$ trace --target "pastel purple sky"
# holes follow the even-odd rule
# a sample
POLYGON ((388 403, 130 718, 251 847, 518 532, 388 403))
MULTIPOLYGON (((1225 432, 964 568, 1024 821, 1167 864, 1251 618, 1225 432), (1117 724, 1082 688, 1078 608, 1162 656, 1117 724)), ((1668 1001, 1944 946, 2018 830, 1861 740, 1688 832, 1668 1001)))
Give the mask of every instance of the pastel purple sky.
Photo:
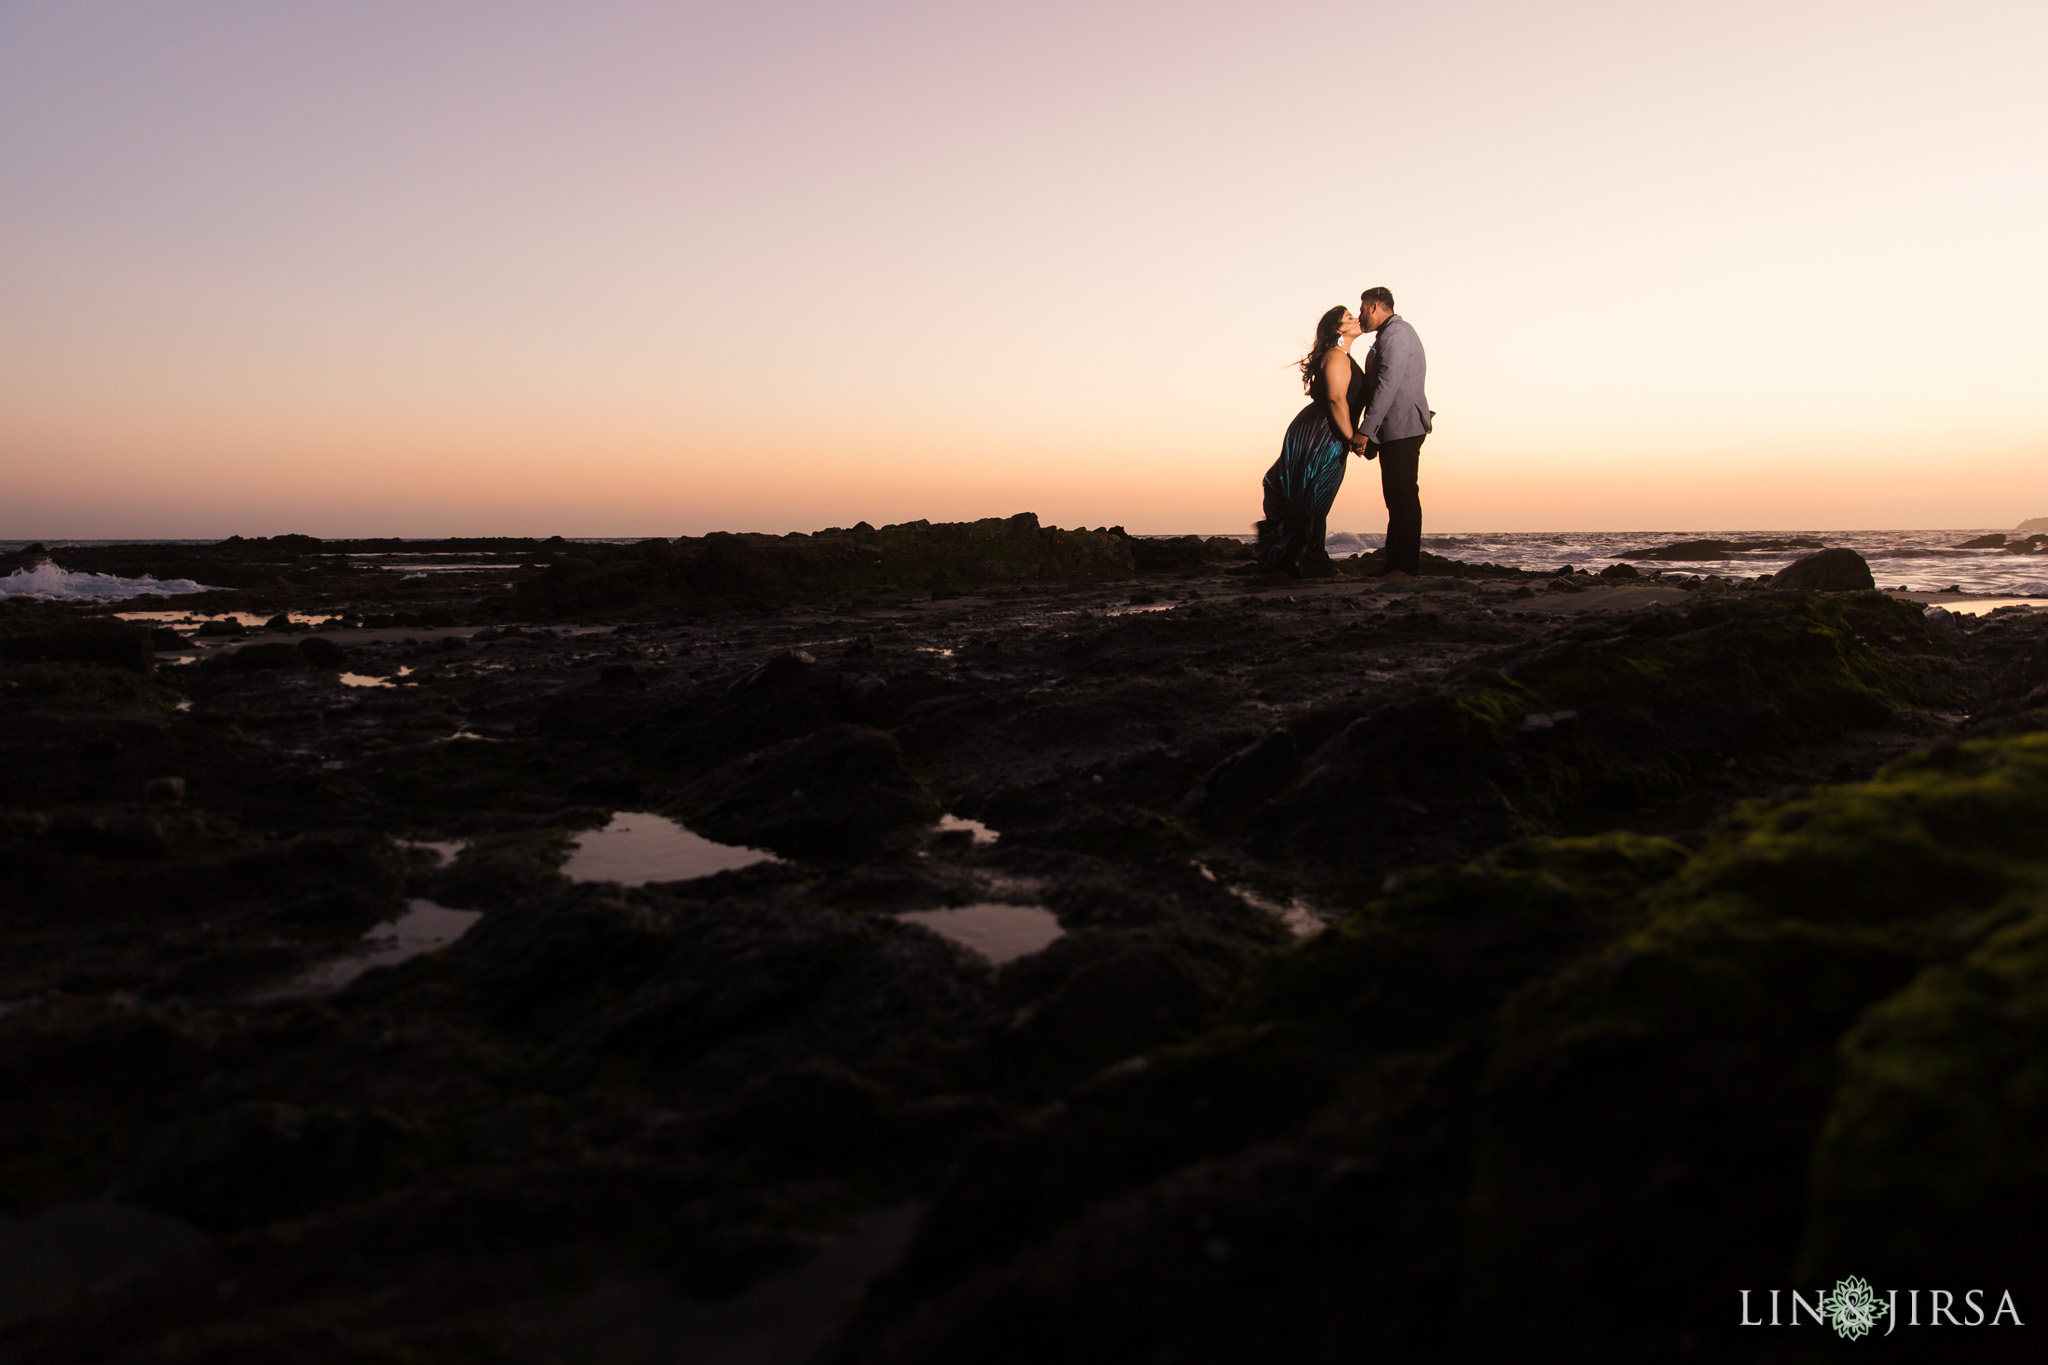
MULTIPOLYGON (((2047 5, 2029 3, 1419 4, 1312 8, 1188 3, 923 4, 103 3, 0 2, 0 538, 242 534, 673 534, 1010 514, 1144 531, 1244 529, 1300 390, 1289 368, 1323 308, 1385 283, 1427 344, 1438 427, 1423 456, 1427 530, 2003 526, 2048 513, 2047 5)), ((1355 465, 1331 525, 1370 532, 1384 524, 1373 466, 1355 465)))

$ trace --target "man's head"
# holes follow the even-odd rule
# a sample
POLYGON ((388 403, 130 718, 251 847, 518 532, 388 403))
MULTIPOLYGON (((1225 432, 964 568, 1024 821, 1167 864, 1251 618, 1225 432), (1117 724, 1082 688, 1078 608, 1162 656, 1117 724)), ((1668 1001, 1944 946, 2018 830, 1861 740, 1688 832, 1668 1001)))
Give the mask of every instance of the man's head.
POLYGON ((1394 313, 1394 299, 1389 289, 1380 285, 1362 292, 1359 310, 1360 321, 1365 331, 1376 332, 1394 313))

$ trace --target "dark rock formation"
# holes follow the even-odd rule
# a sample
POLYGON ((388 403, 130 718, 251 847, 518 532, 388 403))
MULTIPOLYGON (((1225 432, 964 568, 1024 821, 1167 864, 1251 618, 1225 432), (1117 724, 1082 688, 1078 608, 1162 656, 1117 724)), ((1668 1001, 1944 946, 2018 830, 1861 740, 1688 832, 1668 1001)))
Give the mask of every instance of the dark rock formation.
POLYGON ((308 636, 297 642, 297 649, 307 664, 315 668, 338 670, 346 668, 349 660, 346 650, 331 640, 318 636, 308 636))
POLYGON ((124 669, 146 676, 153 672, 155 647, 148 629, 111 621, 67 621, 43 626, 0 630, 0 662, 17 663, 40 661, 91 664, 124 669))
POLYGON ((287 671, 307 667, 310 657, 295 644, 279 641, 270 641, 246 645, 225 656, 227 666, 237 672, 264 670, 287 671))
POLYGON ((870 1362, 1307 1358, 1499 1359, 1535 1340, 1571 1359, 1737 1358, 1747 1348, 1728 1303, 1751 1277, 1819 1283, 1851 1256, 1878 1282, 2030 1283, 2048 1270, 2048 1178, 2018 1157, 2044 1115, 2019 1077, 2048 1040, 2043 911, 1993 911, 2048 870, 2032 832, 2048 814, 2048 761, 2032 739, 1901 762, 1871 785, 1756 806, 1728 824, 1695 856, 1673 842, 1627 836, 1514 843, 1482 861, 1423 875, 1253 975, 1213 1032, 1098 1081, 964 1158, 896 1275, 870 1301, 840 1360, 870 1362))
POLYGON ((1975 720, 2002 729, 2021 729, 2041 721, 2037 713, 2048 712, 2048 613, 2001 610, 1980 627, 1973 642, 1987 657, 1989 680, 1980 697, 1975 720))
POLYGON ((1737 540, 1733 541, 1709 539, 1679 542, 1659 547, 1620 552, 1612 557, 1617 559, 1691 561, 1719 560, 1740 557, 1746 554, 1777 554, 1789 549, 1821 549, 1823 542, 1802 538, 1737 540))
POLYGON ((383 1109, 353 1110, 324 1106, 305 1108, 273 1101, 245 1101, 179 1125, 141 1160, 122 1192, 125 1198, 182 1217, 205 1230, 221 1232, 264 1223, 331 1204, 338 1195, 360 1197, 401 1182, 419 1171, 422 1133, 401 1118, 383 1109))
MULTIPOLYGON (((1598 812, 1617 816, 1690 787, 1733 759, 1855 726, 1881 722, 1896 710, 1940 704, 1957 696, 1946 644, 1915 606, 1879 597, 1836 600, 1726 597, 1681 615, 1636 618, 1623 633, 1585 631, 1505 668, 1397 706, 1365 709, 1305 756, 1300 780, 1255 813, 1258 844, 1271 854, 1342 877, 1368 879, 1394 862, 1439 862, 1510 838, 1518 827, 1573 825, 1598 812), (1869 639, 1910 640, 1918 658, 1909 666, 1884 663, 1869 639)), ((1250 753, 1219 769, 1210 782, 1226 783, 1235 767, 1253 768, 1250 753)))
POLYGON ((1130 539, 1120 532, 1043 528, 1032 513, 968 523, 909 523, 785 536, 718 534, 631 547, 582 547, 579 556, 557 560, 538 575, 521 580, 514 594, 517 612, 538 617, 611 608, 645 600, 670 601, 723 596, 800 597, 877 588, 930 587, 966 583, 1127 578, 1137 572, 1130 539))
POLYGON ((1196 572, 1253 558, 1254 547, 1236 538, 1223 536, 1202 537, 1188 535, 1176 537, 1138 537, 1129 539, 1135 568, 1141 573, 1196 572))
POLYGON ((849 724, 832 726, 753 755, 708 775, 691 789, 699 805, 693 821, 721 840, 807 856, 857 856, 874 852, 890 838, 937 819, 937 803, 907 770, 897 738, 885 730, 849 724))
POLYGON ((1302 758, 1293 733, 1277 728, 1257 743, 1229 757, 1212 770, 1182 804, 1181 811, 1211 820, 1244 814, 1292 785, 1301 772, 1302 758))
MULTIPOLYGON (((1420 552, 1418 564, 1421 576, 1469 579, 1519 578, 1527 576, 1524 571, 1489 563, 1473 564, 1446 558, 1425 550, 1420 552)), ((1384 549, 1375 549, 1352 559, 1337 561, 1338 572, 1357 577, 1368 577, 1379 573, 1385 569, 1384 549)))
POLYGON ((1875 589, 1875 582, 1868 564, 1856 551, 1836 547, 1803 557, 1774 576, 1773 587, 1810 591, 1850 591, 1875 589))
MULTIPOLYGON (((1401 591, 1231 577, 1228 559, 1146 580, 930 577, 814 594, 802 573, 886 534, 860 526, 813 537, 742 539, 728 562, 803 569, 708 593, 690 584, 707 542, 500 542, 462 552, 514 559, 467 578, 329 560, 360 542, 187 548, 262 576, 204 609, 345 618, 285 647, 310 667, 236 668, 238 637, 184 641, 199 660, 137 668, 38 653, 0 659, 0 1218, 19 1221, 111 1196, 181 1218, 183 1256, 85 1297, 0 1298, 0 1358, 28 1360, 535 1360, 720 1359, 742 1321, 756 1355, 817 1359, 844 1302, 866 1306, 826 1357, 843 1361, 1494 1360, 1742 1359, 1732 1287, 1817 1286, 1850 1269, 1882 1284, 2033 1283, 2043 1278, 2039 968, 2048 612, 1929 618, 1881 594, 1765 592, 1515 595, 1524 578, 1445 577, 1401 591), (570 845, 620 811, 668 811, 704 835, 781 855, 734 872, 645 865, 646 885, 568 881, 570 845), (561 627, 505 626, 504 581, 625 582, 636 604, 561 627), (903 912, 1018 909, 1064 936, 999 967, 903 912), (450 907, 481 914, 463 938, 398 962, 401 940, 450 907), (464 643, 428 624, 498 615, 464 643), (394 685, 344 687, 341 663, 394 685)), ((9 633, 83 625, 104 611, 6 603, 9 633)), ((1110 528, 1027 550, 1125 545, 1110 528)))

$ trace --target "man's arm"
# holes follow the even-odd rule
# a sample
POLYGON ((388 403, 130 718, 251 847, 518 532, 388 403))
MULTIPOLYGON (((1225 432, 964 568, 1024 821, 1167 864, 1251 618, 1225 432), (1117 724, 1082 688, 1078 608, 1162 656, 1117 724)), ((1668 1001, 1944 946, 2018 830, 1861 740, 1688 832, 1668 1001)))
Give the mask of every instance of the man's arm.
POLYGON ((1376 344, 1380 365, 1378 381, 1371 395, 1369 405, 1358 426, 1358 438, 1370 441, 1377 439, 1377 433, 1388 415, 1396 396, 1411 379, 1419 362, 1419 345, 1412 330, 1404 323, 1400 326, 1381 329, 1376 344))

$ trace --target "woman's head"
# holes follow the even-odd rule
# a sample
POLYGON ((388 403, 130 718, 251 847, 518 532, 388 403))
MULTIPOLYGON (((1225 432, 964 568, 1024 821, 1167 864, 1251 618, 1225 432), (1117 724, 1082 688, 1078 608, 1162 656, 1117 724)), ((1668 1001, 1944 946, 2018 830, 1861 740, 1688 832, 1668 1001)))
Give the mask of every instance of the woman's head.
POLYGON ((1326 311, 1317 322, 1313 346, 1300 363, 1305 392, 1310 386, 1315 373, 1330 351, 1338 347, 1340 343, 1363 334, 1358 318, 1352 311, 1343 305, 1337 305, 1326 311))

